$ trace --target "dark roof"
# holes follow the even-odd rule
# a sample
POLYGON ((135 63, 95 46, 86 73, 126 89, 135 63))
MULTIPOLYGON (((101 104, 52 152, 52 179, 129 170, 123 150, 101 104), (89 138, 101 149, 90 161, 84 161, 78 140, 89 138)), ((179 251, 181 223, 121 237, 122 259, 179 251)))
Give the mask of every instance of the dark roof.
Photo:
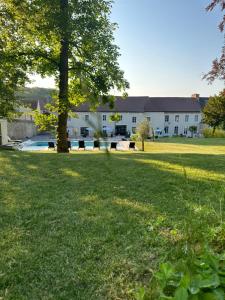
POLYGON ((149 98, 149 101, 146 102, 145 109, 146 112, 197 112, 201 111, 201 107, 199 102, 198 99, 191 98, 171 97, 158 97, 156 98, 149 98))
MULTIPOLYGON (((128 97, 125 99, 118 97, 115 101, 114 109, 110 109, 109 105, 100 105, 97 109, 98 112, 140 112, 138 113, 147 112, 200 112, 202 108, 201 109, 200 99, 205 99, 204 101, 209 98, 202 98, 196 99, 189 97, 190 98, 180 97, 144 97, 128 97)), ((90 106, 88 103, 84 103, 75 109, 76 112, 86 112, 90 111, 90 106)))
MULTIPOLYGON (((149 99, 149 97, 145 96, 141 97, 129 97, 125 98, 117 97, 114 104, 114 108, 112 109, 110 108, 108 104, 103 105, 99 105, 97 109, 98 112, 145 112, 145 105, 146 103, 149 99)), ((87 112, 91 109, 89 103, 84 103, 75 109, 76 112, 87 112)))

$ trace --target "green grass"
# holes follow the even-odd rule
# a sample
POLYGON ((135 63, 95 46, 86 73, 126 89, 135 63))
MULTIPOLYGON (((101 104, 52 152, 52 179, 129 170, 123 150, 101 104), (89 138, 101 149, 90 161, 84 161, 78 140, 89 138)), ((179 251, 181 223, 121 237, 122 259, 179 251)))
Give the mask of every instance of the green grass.
POLYGON ((116 153, 111 154, 84 152, 62 155, 51 153, 29 153, 0 151, 0 299, 98 299, 134 299, 134 290, 139 286, 148 284, 159 262, 165 259, 176 259, 185 254, 183 250, 189 237, 195 242, 203 238, 205 232, 215 242, 214 229, 221 221, 224 212, 225 176, 225 141, 207 140, 207 145, 199 140, 199 147, 194 139, 191 143, 184 143, 177 144, 165 142, 149 143, 146 148, 152 152, 116 153))

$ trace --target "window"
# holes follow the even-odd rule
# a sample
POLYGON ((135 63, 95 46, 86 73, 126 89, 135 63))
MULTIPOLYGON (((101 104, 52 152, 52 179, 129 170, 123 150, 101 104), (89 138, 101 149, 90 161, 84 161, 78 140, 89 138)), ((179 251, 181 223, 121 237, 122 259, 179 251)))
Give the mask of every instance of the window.
POLYGON ((85 115, 85 121, 88 121, 89 119, 89 115, 85 115))
POLYGON ((136 127, 132 127, 132 133, 135 134, 136 132, 136 127))
POLYGON ((107 118, 106 115, 103 115, 103 121, 106 121, 107 118))
POLYGON ((136 117, 132 117, 132 122, 135 123, 136 123, 136 117))
POLYGON ((87 127, 81 127, 80 130, 80 135, 84 137, 87 137, 89 132, 87 127))
POLYGON ((118 117, 119 121, 122 121, 123 117, 122 119, 122 115, 119 115, 118 117))
POLYGON ((187 135, 188 131, 188 128, 184 128, 184 135, 187 135))
POLYGON ((195 115, 195 122, 198 122, 199 116, 197 115, 195 115))
POLYGON ((151 117, 147 117, 147 121, 150 122, 151 121, 151 117))
POLYGON ((164 133, 167 134, 168 134, 169 130, 169 127, 167 125, 164 129, 164 133))
POLYGON ((175 126, 174 130, 174 134, 177 135, 178 135, 178 126, 175 126))
POLYGON ((185 115, 185 122, 188 122, 189 120, 189 115, 185 115))
POLYGON ((169 115, 165 115, 165 122, 169 122, 169 115))
POLYGON ((175 115, 175 122, 179 122, 179 115, 175 115))

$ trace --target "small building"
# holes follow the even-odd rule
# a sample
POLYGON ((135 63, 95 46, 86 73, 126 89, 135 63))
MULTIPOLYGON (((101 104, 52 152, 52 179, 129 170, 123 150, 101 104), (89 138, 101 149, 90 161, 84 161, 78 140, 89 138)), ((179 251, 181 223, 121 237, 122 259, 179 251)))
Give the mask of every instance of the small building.
POLYGON ((7 120, 5 119, 0 119, 0 145, 6 145, 8 142, 8 135, 7 124, 7 120))

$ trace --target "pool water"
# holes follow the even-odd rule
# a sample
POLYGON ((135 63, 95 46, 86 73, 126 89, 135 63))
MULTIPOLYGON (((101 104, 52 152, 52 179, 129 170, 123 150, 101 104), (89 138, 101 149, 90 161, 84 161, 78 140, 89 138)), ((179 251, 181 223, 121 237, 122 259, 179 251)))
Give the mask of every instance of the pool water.
MULTIPOLYGON (((56 146, 56 142, 55 140, 45 141, 34 141, 30 140, 21 144, 20 150, 23 151, 36 151, 40 150, 45 151, 43 150, 48 150, 48 142, 54 142, 56 146)), ((85 148, 88 150, 92 150, 94 145, 94 142, 92 141, 85 141, 85 148)), ((109 147, 110 143, 111 142, 106 142, 100 141, 100 149, 105 149, 109 147)), ((79 144, 77 140, 71 140, 71 146, 73 150, 78 149, 78 146, 79 144)))

